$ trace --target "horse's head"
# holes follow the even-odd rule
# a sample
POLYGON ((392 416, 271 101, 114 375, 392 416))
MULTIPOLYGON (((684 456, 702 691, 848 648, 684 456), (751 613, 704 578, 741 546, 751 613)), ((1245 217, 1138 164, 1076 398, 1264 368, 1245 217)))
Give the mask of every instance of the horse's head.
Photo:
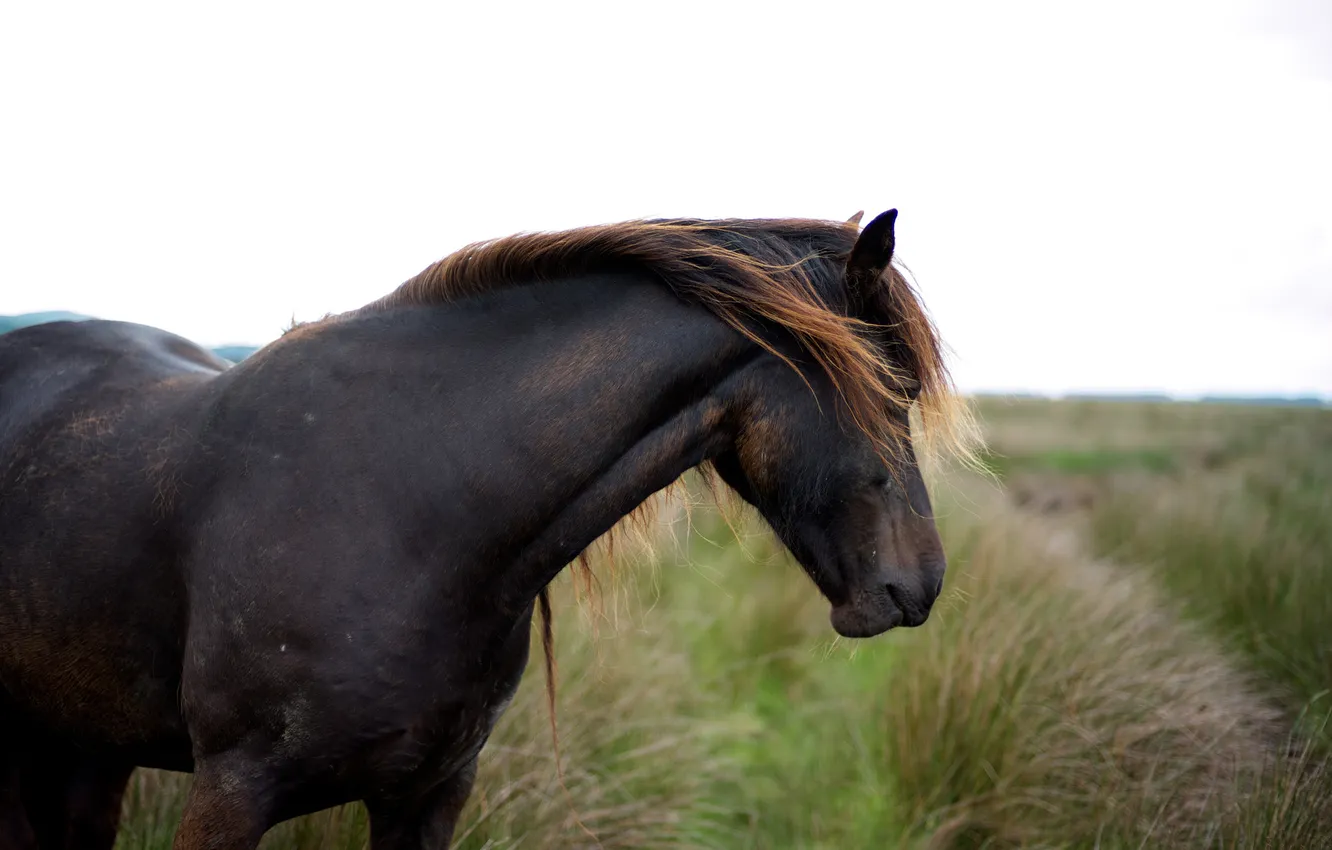
POLYGON ((878 358, 880 395, 862 392, 848 401, 846 374, 840 381, 790 338, 772 341, 777 353, 765 355, 737 377, 744 412, 733 447, 713 462, 722 479, 762 513, 832 605, 831 622, 838 633, 848 637, 869 637, 899 625, 916 626, 924 623, 944 582, 945 556, 911 440, 909 410, 919 393, 939 391, 942 368, 932 327, 892 266, 896 209, 873 220, 857 238, 840 283, 847 311, 878 358))

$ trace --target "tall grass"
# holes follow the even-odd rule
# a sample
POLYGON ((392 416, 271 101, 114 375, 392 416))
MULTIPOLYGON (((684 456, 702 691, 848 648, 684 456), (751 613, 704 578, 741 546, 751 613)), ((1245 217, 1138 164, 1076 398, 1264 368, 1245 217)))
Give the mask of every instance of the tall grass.
POLYGON ((1294 710, 1308 709, 1325 717, 1332 706, 1332 536, 1332 414, 1316 411, 1289 411, 1268 421, 1225 432, 1223 447, 1208 466, 1169 480, 1138 480, 1120 485, 1094 514, 1092 530, 1098 548, 1118 558, 1155 568, 1156 575, 1215 635, 1243 652, 1284 691, 1294 710))
POLYGON ((1096 552, 1146 570, 1193 622, 1262 677, 1264 690, 1284 707, 1291 731, 1287 742, 1254 778, 1240 810, 1208 838, 1218 846, 1332 846, 1332 652, 1328 626, 1332 621, 1332 411, 1212 405, 1059 404, 1029 402, 986 406, 991 440, 1014 486, 1035 506, 1085 507, 1085 516, 1061 516, 1064 526, 1084 527, 1096 552), (1101 464, 1093 476, 1050 478, 1050 457, 1106 455, 1105 446, 1115 446, 1120 463, 1101 464), (1124 461, 1146 456, 1160 460, 1149 466, 1124 461))
POLYGON ((967 572, 954 585, 967 591, 968 603, 939 627, 923 632, 906 647, 883 713, 888 758, 900 792, 912 798, 913 833, 928 838, 930 846, 1195 847, 1190 838, 1239 807, 1248 777, 1260 773, 1279 733, 1278 714, 1226 657, 1175 615, 1148 581, 1097 562, 1053 540, 1045 528, 1012 518, 950 534, 967 572))

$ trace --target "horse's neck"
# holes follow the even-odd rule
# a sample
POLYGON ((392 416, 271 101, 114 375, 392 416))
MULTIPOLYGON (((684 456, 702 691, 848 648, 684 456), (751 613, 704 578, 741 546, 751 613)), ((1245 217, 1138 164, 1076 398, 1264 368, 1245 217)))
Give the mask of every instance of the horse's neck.
MULTIPOLYGON (((446 533, 469 537, 472 567, 487 572, 486 580, 508 608, 525 607, 559 570, 642 501, 729 443, 728 409, 716 390, 758 350, 702 308, 685 305, 657 283, 611 276, 595 276, 496 293, 476 303, 411 309, 383 316, 376 334, 392 337, 390 346, 379 342, 377 357, 386 358, 376 372, 417 368, 418 397, 411 402, 418 427, 402 426, 412 436, 399 446, 399 462, 411 464, 413 479, 438 490, 419 494, 427 503, 456 498, 467 508, 444 505, 446 533)), ((455 538, 444 551, 460 551, 455 538)))

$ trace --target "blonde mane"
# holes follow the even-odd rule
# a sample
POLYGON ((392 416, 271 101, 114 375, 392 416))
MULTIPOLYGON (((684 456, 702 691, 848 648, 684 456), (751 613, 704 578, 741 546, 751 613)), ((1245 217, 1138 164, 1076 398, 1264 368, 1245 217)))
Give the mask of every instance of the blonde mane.
POLYGON ((942 343, 916 292, 897 268, 889 266, 872 286, 869 300, 853 312, 844 269, 859 231, 855 223, 796 219, 767 220, 639 220, 559 232, 523 234, 474 243, 433 264, 388 295, 358 310, 358 314, 406 305, 451 302, 502 288, 592 272, 635 271, 654 275, 683 298, 700 303, 740 333, 779 357, 786 359, 754 330, 755 321, 769 322, 790 332, 835 384, 854 425, 868 434, 884 457, 896 456, 912 439, 900 413, 913 410, 920 417, 914 445, 922 459, 946 454, 974 465, 977 432, 967 406, 957 397, 944 360, 942 343))

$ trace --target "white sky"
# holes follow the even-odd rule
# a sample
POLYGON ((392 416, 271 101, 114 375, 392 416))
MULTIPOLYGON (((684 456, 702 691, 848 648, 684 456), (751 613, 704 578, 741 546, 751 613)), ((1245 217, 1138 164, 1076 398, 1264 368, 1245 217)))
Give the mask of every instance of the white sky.
POLYGON ((713 3, 367 4, 355 11, 331 4, 5 4, 0 33, 0 314, 61 308, 158 325, 208 344, 269 341, 290 320, 351 308, 379 296, 435 259, 474 239, 652 215, 827 217, 899 207, 898 245, 955 354, 955 374, 966 389, 1332 392, 1332 2, 1325 0, 1070 3, 812 2, 713 3))

